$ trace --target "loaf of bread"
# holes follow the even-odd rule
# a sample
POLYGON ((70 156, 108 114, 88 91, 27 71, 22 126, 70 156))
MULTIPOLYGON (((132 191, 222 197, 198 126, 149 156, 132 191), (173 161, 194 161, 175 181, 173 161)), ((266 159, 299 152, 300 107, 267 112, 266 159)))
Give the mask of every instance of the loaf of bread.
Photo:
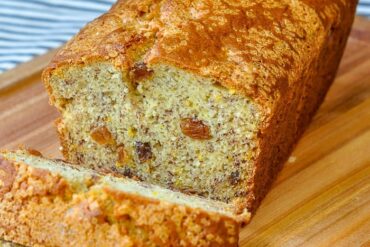
POLYGON ((134 246, 237 246, 238 242, 239 225, 232 217, 225 203, 214 203, 205 199, 172 191, 155 186, 144 184, 128 178, 119 178, 104 174, 103 175, 89 169, 74 166, 64 162, 46 159, 24 151, 2 153, 3 159, 0 159, 0 238, 28 246, 123 246, 127 247, 134 246))
POLYGON ((354 17, 357 0, 296 0, 215 1, 151 0, 119 0, 108 13, 90 23, 60 50, 43 74, 43 79, 50 95, 50 102, 59 109, 61 116, 57 123, 65 157, 69 162, 81 164, 104 171, 108 171, 172 190, 200 196, 231 207, 236 218, 246 221, 255 210, 269 188, 274 178, 319 106, 335 76, 354 17))

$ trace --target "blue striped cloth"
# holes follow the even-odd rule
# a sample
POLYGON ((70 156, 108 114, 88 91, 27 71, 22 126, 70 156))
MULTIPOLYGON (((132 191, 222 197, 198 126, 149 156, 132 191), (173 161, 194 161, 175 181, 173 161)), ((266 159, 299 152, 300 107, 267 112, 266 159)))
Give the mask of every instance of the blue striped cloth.
MULTIPOLYGON (((18 64, 28 61, 35 56, 42 54, 53 48, 58 47, 73 36, 85 24, 108 10, 115 0, 0 0, 0 73, 14 67, 18 64)), ((370 16, 370 0, 360 0, 360 4, 358 7, 358 14, 370 16)))

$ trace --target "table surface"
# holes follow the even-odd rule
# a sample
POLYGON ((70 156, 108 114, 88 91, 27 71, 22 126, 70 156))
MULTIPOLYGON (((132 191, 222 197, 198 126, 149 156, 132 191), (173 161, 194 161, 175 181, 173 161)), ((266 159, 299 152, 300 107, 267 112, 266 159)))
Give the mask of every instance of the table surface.
MULTIPOLYGON (((337 78, 315 118, 296 148, 290 160, 284 167, 272 189, 265 199, 251 223, 240 232, 240 246, 370 246, 370 22, 357 18, 355 23, 337 78)), ((54 51, 0 75, 0 148, 16 148, 20 143, 40 150, 47 156, 60 157, 59 146, 53 122, 58 114, 48 103, 48 97, 40 80, 40 74, 42 69, 50 59, 54 51)))

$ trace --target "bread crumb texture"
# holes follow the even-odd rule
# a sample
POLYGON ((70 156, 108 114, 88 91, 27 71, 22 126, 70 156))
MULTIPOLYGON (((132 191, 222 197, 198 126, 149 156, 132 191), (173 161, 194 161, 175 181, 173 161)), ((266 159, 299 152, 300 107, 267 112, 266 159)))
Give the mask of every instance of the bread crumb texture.
POLYGON ((63 108, 63 119, 59 126, 59 130, 65 138, 64 150, 68 151, 68 159, 75 163, 89 164, 97 169, 107 169, 127 176, 136 177, 144 181, 187 192, 200 194, 227 201, 236 196, 244 196, 247 187, 246 182, 252 164, 250 156, 255 146, 256 131, 258 122, 258 112, 256 106, 244 97, 230 94, 223 88, 213 86, 211 80, 201 80, 186 73, 164 66, 156 67, 150 80, 142 81, 132 90, 129 83, 125 83, 120 71, 106 63, 94 63, 93 65, 77 68, 70 68, 64 71, 64 76, 80 79, 68 87, 53 78, 51 82, 57 89, 55 94, 60 94, 62 99, 69 98, 70 102, 63 108))
POLYGON ((51 101, 60 111, 63 117, 57 122, 65 157, 70 161, 109 171, 182 192, 195 194, 236 205, 236 214, 242 213, 247 209, 253 212, 266 193, 276 175, 323 99, 335 75, 352 23, 357 0, 302 0, 293 2, 288 0, 224 1, 137 0, 129 1, 120 0, 116 3, 109 12, 89 24, 60 51, 43 74, 43 79, 50 94, 51 101))
POLYGON ((199 209, 195 209, 151 199, 127 193, 99 184, 98 180, 84 184, 79 184, 57 174, 41 169, 28 166, 21 163, 12 163, 1 159, 0 164, 0 181, 2 181, 0 199, 0 238, 29 246, 237 246, 238 238, 238 224, 229 218, 213 213, 207 213, 199 209))

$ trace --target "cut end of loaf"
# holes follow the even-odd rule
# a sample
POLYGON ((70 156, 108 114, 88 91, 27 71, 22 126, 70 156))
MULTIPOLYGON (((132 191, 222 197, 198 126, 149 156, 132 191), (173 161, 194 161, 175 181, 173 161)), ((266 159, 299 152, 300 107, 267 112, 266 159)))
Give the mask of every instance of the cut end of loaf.
POLYGON ((256 105, 245 96, 237 95, 233 91, 223 88, 214 81, 194 76, 187 72, 163 64, 148 69, 145 64, 136 64, 128 73, 123 73, 107 62, 97 62, 82 67, 74 66, 58 68, 51 76, 50 83, 54 103, 62 113, 62 119, 58 125, 66 158, 73 163, 86 164, 97 169, 110 171, 175 190, 198 195, 227 203, 244 201, 248 192, 248 182, 253 174, 255 153, 257 148, 256 138, 260 115, 256 105))

